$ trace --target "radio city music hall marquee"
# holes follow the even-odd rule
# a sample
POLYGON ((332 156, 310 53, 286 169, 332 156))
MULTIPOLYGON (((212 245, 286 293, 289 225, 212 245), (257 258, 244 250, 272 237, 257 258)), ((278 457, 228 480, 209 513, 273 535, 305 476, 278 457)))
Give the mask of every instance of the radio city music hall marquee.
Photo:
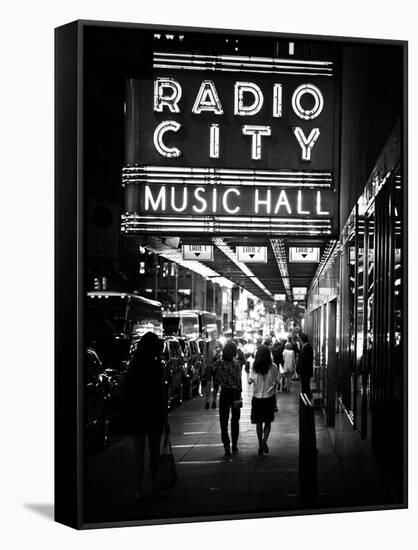
POLYGON ((197 233, 204 231, 226 234, 240 232, 275 234, 332 234, 334 206, 336 194, 333 178, 335 135, 334 84, 332 62, 292 60, 282 60, 271 58, 240 58, 239 71, 236 64, 231 66, 233 56, 219 56, 216 64, 207 66, 211 56, 178 55, 154 54, 154 79, 128 79, 126 99, 126 163, 123 169, 123 185, 125 189, 125 212, 122 218, 122 230, 126 233, 150 232, 197 233), (192 58, 198 61, 186 65, 192 58))

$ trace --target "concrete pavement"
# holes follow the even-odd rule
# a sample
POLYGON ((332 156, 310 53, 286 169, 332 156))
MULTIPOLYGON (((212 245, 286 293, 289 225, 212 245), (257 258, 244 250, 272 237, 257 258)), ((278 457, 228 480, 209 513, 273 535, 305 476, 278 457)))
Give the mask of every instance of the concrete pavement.
POLYGON ((316 503, 308 502, 300 495, 298 472, 299 452, 299 384, 294 381, 291 393, 279 393, 278 410, 269 439, 270 455, 258 456, 258 446, 255 428, 250 422, 251 394, 243 372, 244 405, 241 411, 239 446, 239 454, 228 460, 223 460, 223 449, 221 441, 218 409, 204 410, 204 398, 197 397, 185 403, 170 413, 171 440, 177 465, 178 482, 175 488, 157 497, 152 495, 147 456, 145 474, 145 498, 138 504, 135 499, 134 445, 131 437, 116 437, 109 448, 88 459, 87 465, 86 517, 89 523, 111 521, 140 520, 240 513, 292 512, 314 507, 326 508, 340 505, 344 506, 345 483, 343 473, 339 467, 327 429, 323 425, 321 413, 316 414, 316 433, 318 452, 318 498, 316 503))

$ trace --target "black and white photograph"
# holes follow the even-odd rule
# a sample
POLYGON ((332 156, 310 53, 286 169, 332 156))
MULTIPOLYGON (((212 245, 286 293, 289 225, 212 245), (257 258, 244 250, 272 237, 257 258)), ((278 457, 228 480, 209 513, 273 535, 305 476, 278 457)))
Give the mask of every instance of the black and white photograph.
POLYGON ((143 548, 179 550, 258 549, 268 546, 297 549, 409 548, 414 539, 417 509, 417 371, 414 367, 417 301, 417 186, 416 140, 418 43, 413 3, 370 0, 275 2, 271 0, 212 0, 201 5, 184 0, 150 2, 94 0, 63 2, 18 0, 3 7, 1 112, 2 156, 2 346, 1 546, 11 550, 42 547, 48 550, 143 548))
MULTIPOLYGON (((77 448, 81 463, 77 509, 83 526, 130 522, 164 522, 406 507, 407 498, 406 413, 406 247, 406 42, 261 33, 254 32, 81 21, 56 29, 57 173, 56 246, 67 254, 75 245, 67 208, 76 199, 78 240, 77 310, 82 357, 77 358, 79 398, 77 448), (78 162, 68 162, 71 126, 77 138, 78 162), (77 108, 77 126, 70 120, 77 108)), ((60 482, 62 435, 59 422, 64 410, 57 404, 57 519, 64 522, 69 499, 60 482)), ((60 386, 62 363, 73 359, 56 356, 58 393, 72 394, 60 386)), ((72 293, 57 295, 57 319, 61 316, 72 293)), ((57 264, 58 292, 67 263, 57 264)), ((68 336, 57 326, 57 347, 68 336)))

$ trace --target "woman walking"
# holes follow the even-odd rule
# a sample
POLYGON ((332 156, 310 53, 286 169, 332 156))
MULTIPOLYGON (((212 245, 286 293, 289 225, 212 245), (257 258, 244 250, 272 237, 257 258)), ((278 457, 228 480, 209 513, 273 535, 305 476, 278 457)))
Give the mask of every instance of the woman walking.
POLYGON ((230 445, 232 439, 232 454, 238 454, 238 449, 237 445, 239 434, 239 425, 242 387, 241 380, 241 367, 236 359, 237 347, 235 343, 231 341, 225 344, 222 353, 222 359, 216 362, 218 379, 221 388, 219 400, 219 415, 221 431, 221 436, 226 458, 231 457, 231 450, 230 445), (231 412, 231 440, 228 433, 229 413, 231 412))
POLYGON ((151 479, 154 487, 155 477, 159 461, 161 437, 168 420, 167 390, 164 380, 161 358, 163 343, 155 333, 148 332, 141 339, 137 346, 129 365, 126 380, 126 406, 131 433, 134 437, 136 460, 137 486, 136 499, 143 499, 144 458, 146 439, 148 440, 151 479))
POLYGON ((256 428, 259 446, 258 455, 269 454, 269 449, 267 443, 271 428, 271 424, 274 420, 274 413, 276 401, 276 389, 279 378, 279 374, 277 366, 273 362, 272 355, 268 346, 260 345, 257 351, 251 373, 249 379, 249 384, 254 384, 251 413, 251 423, 256 424, 256 428))
POLYGON ((290 392, 291 384, 291 377, 294 372, 296 363, 295 354, 293 347, 291 342, 287 342, 284 349, 283 354, 283 367, 284 371, 283 375, 284 379, 284 384, 283 391, 290 392))

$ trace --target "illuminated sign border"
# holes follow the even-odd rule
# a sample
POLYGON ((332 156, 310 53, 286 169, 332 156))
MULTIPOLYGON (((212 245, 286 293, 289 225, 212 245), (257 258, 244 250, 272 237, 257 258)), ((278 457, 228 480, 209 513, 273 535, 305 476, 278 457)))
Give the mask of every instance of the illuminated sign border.
POLYGON ((333 62, 329 61, 302 60, 298 59, 228 55, 212 55, 185 53, 159 52, 154 52, 154 61, 153 65, 154 69, 162 69, 204 71, 227 72, 240 72, 264 74, 285 74, 303 76, 320 76, 333 77, 333 62))
POLYGON ((327 219, 284 218, 261 216, 257 217, 247 216, 193 216, 147 215, 127 212, 122 215, 122 233, 129 234, 148 232, 155 233, 159 232, 176 234, 181 233, 199 233, 203 232, 226 234, 244 233, 275 235, 286 235, 290 234, 318 236, 332 234, 331 220, 327 219))
POLYGON ((240 169, 193 167, 170 167, 129 165, 122 168, 122 186, 132 183, 155 183, 200 185, 205 184, 288 187, 329 188, 333 187, 333 176, 331 171, 272 170, 240 169))

